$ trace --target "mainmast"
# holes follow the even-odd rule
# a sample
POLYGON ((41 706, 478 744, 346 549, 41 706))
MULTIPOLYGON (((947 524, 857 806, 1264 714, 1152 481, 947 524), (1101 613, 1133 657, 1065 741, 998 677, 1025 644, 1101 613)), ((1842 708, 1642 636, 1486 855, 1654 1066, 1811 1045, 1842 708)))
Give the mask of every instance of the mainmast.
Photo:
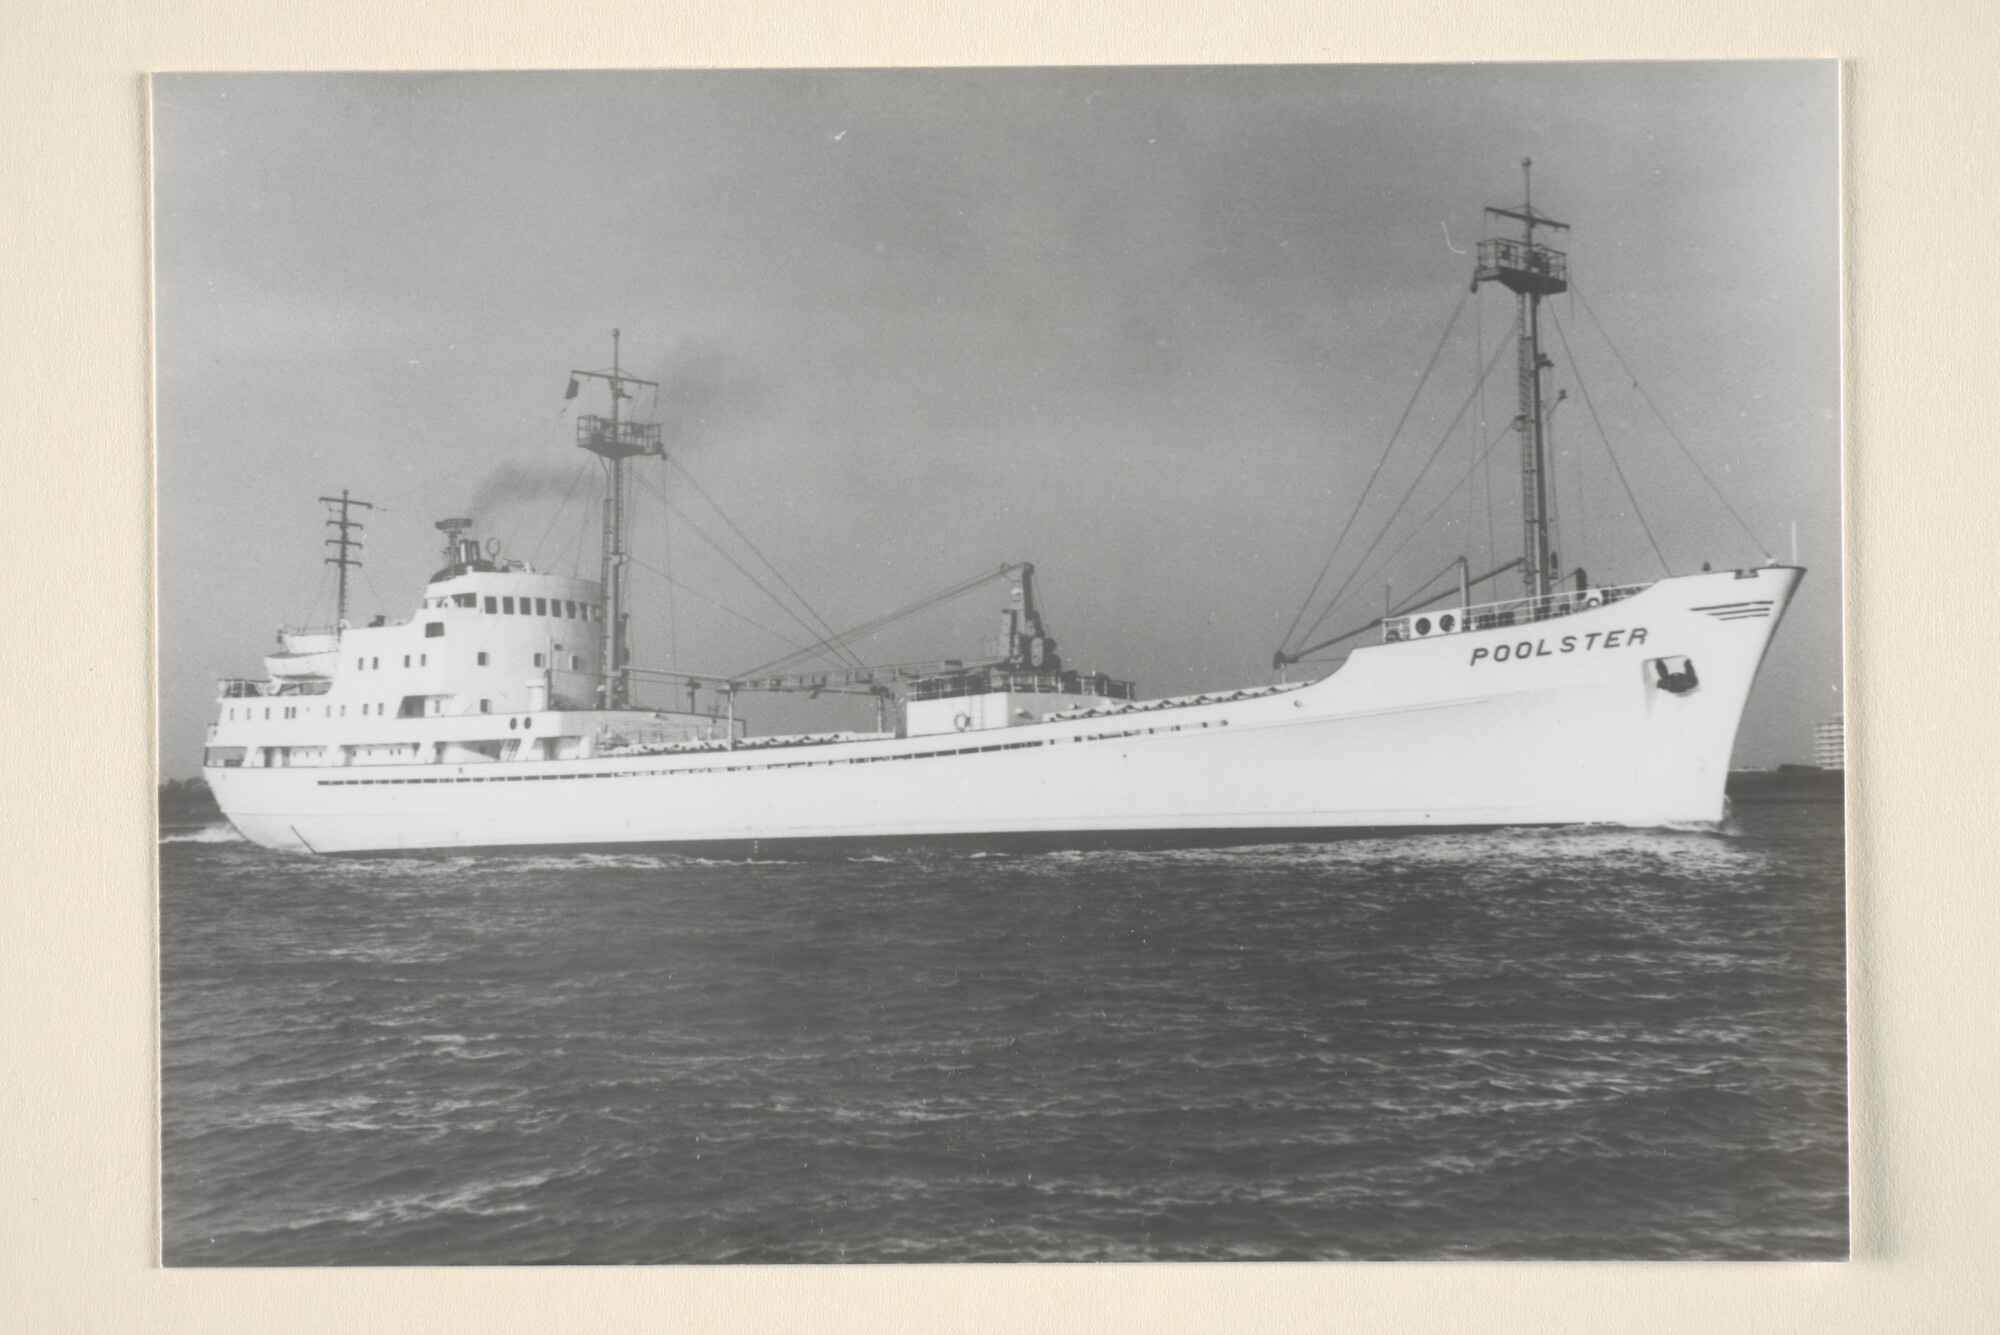
POLYGON ((344 488, 339 497, 319 497, 320 502, 338 509, 337 517, 327 520, 326 525, 338 529, 338 536, 326 540, 325 545, 337 546, 337 555, 325 558, 325 563, 337 566, 337 608, 335 622, 336 635, 346 627, 348 599, 348 573, 351 568, 359 568, 362 563, 358 557, 350 556, 350 549, 359 551, 363 545, 358 535, 366 527, 357 519, 350 518, 350 509, 373 510, 369 502, 351 499, 348 490, 344 488))
POLYGON ((626 461, 633 456, 663 455, 660 425, 622 421, 621 402, 630 397, 627 386, 658 388, 657 383, 623 374, 620 362, 620 331, 613 329, 614 358, 611 372, 573 370, 566 398, 575 398, 582 378, 606 380, 611 393, 611 416, 584 415, 577 422, 577 445, 610 461, 610 487, 605 502, 601 559, 601 579, 604 602, 604 623, 602 632, 601 695, 604 708, 621 709, 630 707, 630 650, 627 636, 629 611, 626 605, 626 461))
POLYGON ((1479 243, 1474 289, 1482 282, 1499 281, 1516 294, 1519 414, 1514 425, 1522 433, 1523 550, 1525 583, 1540 615, 1540 606, 1559 576, 1551 567, 1548 504, 1549 486, 1543 403, 1542 370, 1554 364, 1542 354, 1539 344, 1539 304, 1542 297, 1567 291, 1566 255, 1534 240, 1537 227, 1565 231, 1568 225, 1534 211, 1531 200, 1531 159, 1523 159, 1524 203, 1516 208, 1486 207, 1486 215, 1521 222, 1521 238, 1493 237, 1479 243))

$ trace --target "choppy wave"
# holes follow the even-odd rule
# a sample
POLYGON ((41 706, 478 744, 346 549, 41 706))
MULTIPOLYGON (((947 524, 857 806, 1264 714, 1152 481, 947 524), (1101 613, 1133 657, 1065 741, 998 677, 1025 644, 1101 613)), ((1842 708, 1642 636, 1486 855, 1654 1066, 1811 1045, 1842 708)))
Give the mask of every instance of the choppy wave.
POLYGON ((744 862, 642 854, 466 854, 357 861, 299 858, 197 833, 160 852, 165 1254, 171 1264, 1307 1259, 1379 1257, 1832 1257, 1846 1247, 1843 854, 1838 809, 1775 807, 1743 812, 1728 829, 1518 831, 1234 849, 744 862))

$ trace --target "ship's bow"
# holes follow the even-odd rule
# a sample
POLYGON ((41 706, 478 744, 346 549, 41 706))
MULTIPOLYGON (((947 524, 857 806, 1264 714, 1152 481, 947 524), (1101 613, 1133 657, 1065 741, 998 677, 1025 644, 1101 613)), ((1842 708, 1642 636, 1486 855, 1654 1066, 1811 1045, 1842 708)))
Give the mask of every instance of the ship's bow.
POLYGON ((1653 654, 1644 660, 1638 698, 1639 735, 1629 823, 1651 825, 1720 821, 1725 811, 1724 790, 1732 751, 1748 696, 1776 629, 1804 573, 1797 567, 1769 566, 1746 570, 1718 572, 1662 580, 1647 591, 1648 615, 1656 626, 1653 654))

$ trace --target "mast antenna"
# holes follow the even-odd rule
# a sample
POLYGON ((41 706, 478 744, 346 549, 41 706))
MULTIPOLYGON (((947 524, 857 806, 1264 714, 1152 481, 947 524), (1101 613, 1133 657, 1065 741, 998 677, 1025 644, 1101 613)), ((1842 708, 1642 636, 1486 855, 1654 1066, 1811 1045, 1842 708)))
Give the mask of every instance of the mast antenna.
POLYGON ((1473 290, 1483 282, 1498 281, 1516 294, 1519 413, 1514 424, 1522 436, 1522 477, 1524 544, 1524 575, 1536 618, 1544 614, 1544 603, 1558 575, 1551 569, 1549 502, 1552 492, 1548 472, 1542 372, 1554 364, 1540 351, 1538 307, 1542 298, 1568 290, 1566 254, 1536 241, 1537 228, 1566 232, 1569 225, 1537 212, 1532 205, 1532 158, 1523 158, 1524 202, 1515 208, 1487 206, 1486 216, 1521 223, 1521 237, 1494 236, 1480 241, 1473 290))
POLYGON ((344 487, 339 497, 321 496, 318 500, 337 511, 337 517, 328 519, 326 525, 338 529, 338 536, 326 540, 325 545, 337 546, 337 555, 325 558, 325 563, 337 566, 337 612, 335 622, 336 634, 346 628, 348 600, 348 573, 350 568, 358 568, 363 564, 358 557, 350 555, 350 551, 360 551, 364 545, 358 535, 365 529, 361 521, 350 517, 350 509, 372 510, 373 506, 368 502, 352 499, 344 487))
POLYGON ((601 583, 604 598, 600 694, 605 709, 630 708, 631 695, 626 588, 627 545, 626 518, 628 459, 637 456, 664 456, 660 425, 622 420, 621 402, 632 397, 627 386, 643 386, 658 390, 658 383, 622 373, 619 330, 613 329, 613 364, 610 372, 573 370, 566 397, 575 398, 583 378, 605 381, 611 393, 610 416, 583 415, 577 419, 577 445, 608 460, 611 483, 605 504, 601 558, 601 583))

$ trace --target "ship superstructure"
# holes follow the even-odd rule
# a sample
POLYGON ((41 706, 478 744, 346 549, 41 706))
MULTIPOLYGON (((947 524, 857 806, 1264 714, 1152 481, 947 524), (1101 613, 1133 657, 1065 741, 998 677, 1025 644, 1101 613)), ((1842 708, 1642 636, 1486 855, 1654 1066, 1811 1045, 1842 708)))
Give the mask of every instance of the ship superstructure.
POLYGON ((1473 287, 1496 281, 1516 294, 1523 556, 1476 577, 1460 557, 1455 587, 1275 657, 1280 681, 1196 696, 1143 700, 1132 682, 1066 668, 1038 604, 1032 564, 1007 565, 947 594, 1004 581, 1009 590, 996 652, 984 660, 800 670, 811 654, 851 646, 851 631, 747 673, 699 678, 631 666, 626 585, 628 460, 662 452, 659 427, 635 421, 624 405, 642 381, 613 368, 572 373, 570 398, 590 379, 610 392, 610 413, 579 418, 577 443, 608 465, 599 580, 537 572, 458 519, 442 520, 444 560, 409 620, 351 627, 343 614, 357 503, 343 493, 337 520, 342 613, 333 627, 282 630, 263 679, 223 682, 204 774, 233 824, 257 843, 317 853, 459 848, 646 846, 719 851, 916 843, 1056 847, 1258 842, 1398 831, 1580 823, 1647 825, 1719 821, 1731 746, 1756 671, 1803 571, 1775 564, 1611 586, 1562 568, 1552 548, 1539 302, 1567 287, 1567 258, 1536 235, 1564 228, 1528 202, 1488 212, 1522 231, 1481 241, 1473 287), (738 693, 776 690, 869 693, 882 705, 878 730, 753 739, 735 718, 738 693), (711 690, 709 712, 641 707, 635 679, 711 690), (1317 681, 1281 678, 1328 647, 1373 634, 1317 681), (1518 598, 1475 600, 1474 589, 1518 567, 1526 589, 1518 598))
POLYGON ((277 651, 266 657, 263 679, 224 679, 206 758, 208 769, 430 765, 580 758, 632 741, 704 741, 727 735, 727 720, 696 713, 604 707, 601 659, 606 614, 597 582, 544 573, 483 548, 456 518, 439 524, 447 533, 446 563, 430 578, 418 613, 400 622, 279 630, 277 651))

